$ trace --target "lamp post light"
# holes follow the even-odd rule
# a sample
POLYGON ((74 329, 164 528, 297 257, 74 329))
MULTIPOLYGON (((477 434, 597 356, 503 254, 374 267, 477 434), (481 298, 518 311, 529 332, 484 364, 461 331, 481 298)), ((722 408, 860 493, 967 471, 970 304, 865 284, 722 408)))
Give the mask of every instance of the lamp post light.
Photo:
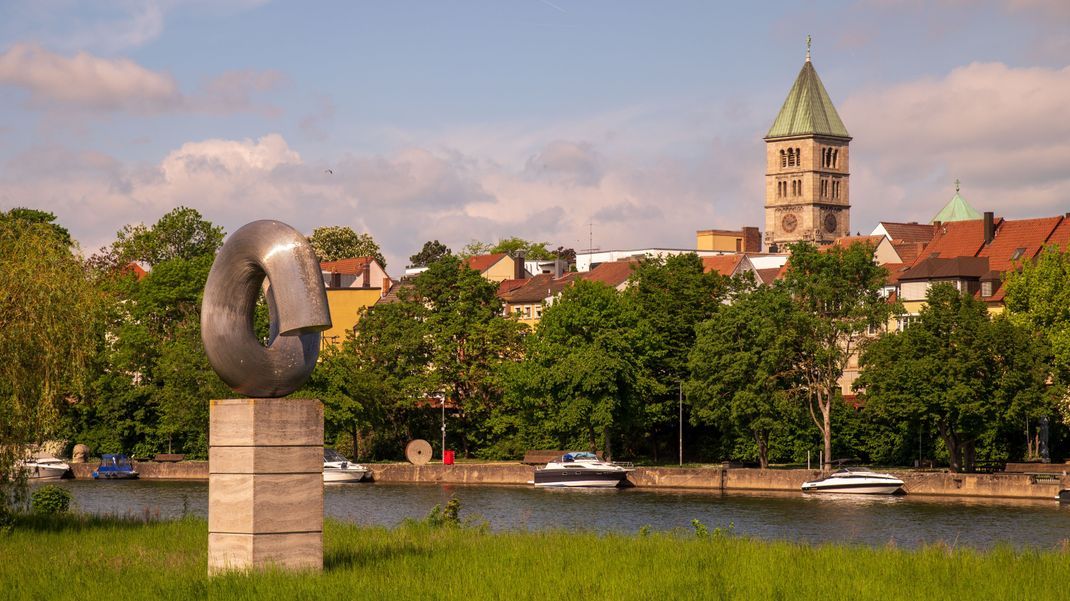
POLYGON ((446 398, 443 394, 441 408, 442 409, 441 416, 442 455, 442 460, 445 464, 446 440, 446 421, 445 423, 446 415, 445 410, 446 398))
POLYGON ((679 464, 682 468, 683 460, 683 395, 682 386, 683 382, 681 380, 679 388, 679 410, 678 433, 678 444, 679 464))

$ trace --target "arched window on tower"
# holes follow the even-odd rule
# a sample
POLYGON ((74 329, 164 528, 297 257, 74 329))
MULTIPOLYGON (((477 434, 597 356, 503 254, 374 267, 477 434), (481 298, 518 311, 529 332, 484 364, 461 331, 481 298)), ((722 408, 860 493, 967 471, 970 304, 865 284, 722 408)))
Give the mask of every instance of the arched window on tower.
POLYGON ((795 148, 795 154, 796 166, 801 166, 801 153, 799 148, 795 148))
POLYGON ((787 166, 787 155, 785 151, 786 150, 781 149, 779 153, 780 155, 780 164, 781 168, 783 168, 787 166))
POLYGON ((838 168, 838 149, 832 151, 831 162, 831 166, 834 168, 838 168))

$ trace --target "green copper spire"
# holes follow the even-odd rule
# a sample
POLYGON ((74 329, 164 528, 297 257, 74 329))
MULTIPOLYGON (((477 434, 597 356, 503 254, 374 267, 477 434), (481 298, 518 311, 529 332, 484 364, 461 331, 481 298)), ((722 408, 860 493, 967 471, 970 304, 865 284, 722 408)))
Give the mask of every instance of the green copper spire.
POLYGON ((930 220, 930 223, 939 222, 944 223, 956 221, 978 220, 982 219, 982 215, 968 204, 959 193, 960 189, 960 182, 956 179, 955 183, 956 193, 948 203, 943 207, 939 213, 930 220))
POLYGON ((850 137, 818 75, 810 60, 810 40, 808 35, 806 60, 789 93, 776 119, 767 134, 765 139, 810 135, 821 135, 844 138, 850 137))

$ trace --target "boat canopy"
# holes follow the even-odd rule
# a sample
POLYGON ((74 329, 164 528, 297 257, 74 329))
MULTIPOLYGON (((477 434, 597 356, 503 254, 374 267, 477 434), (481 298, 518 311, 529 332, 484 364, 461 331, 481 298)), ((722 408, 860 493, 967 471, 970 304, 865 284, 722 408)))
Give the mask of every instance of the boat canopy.
POLYGON ((569 452, 562 456, 562 461, 568 462, 578 460, 598 460, 597 456, 593 453, 587 452, 569 452))

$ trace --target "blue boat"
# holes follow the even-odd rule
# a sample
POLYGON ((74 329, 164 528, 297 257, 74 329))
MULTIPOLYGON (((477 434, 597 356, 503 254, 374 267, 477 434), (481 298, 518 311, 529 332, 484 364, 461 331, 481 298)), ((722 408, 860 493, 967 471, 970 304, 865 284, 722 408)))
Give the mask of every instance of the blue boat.
POLYGON ((138 472, 135 471, 130 461, 125 455, 117 454, 103 454, 100 466, 92 472, 93 479, 134 479, 138 478, 138 472))

